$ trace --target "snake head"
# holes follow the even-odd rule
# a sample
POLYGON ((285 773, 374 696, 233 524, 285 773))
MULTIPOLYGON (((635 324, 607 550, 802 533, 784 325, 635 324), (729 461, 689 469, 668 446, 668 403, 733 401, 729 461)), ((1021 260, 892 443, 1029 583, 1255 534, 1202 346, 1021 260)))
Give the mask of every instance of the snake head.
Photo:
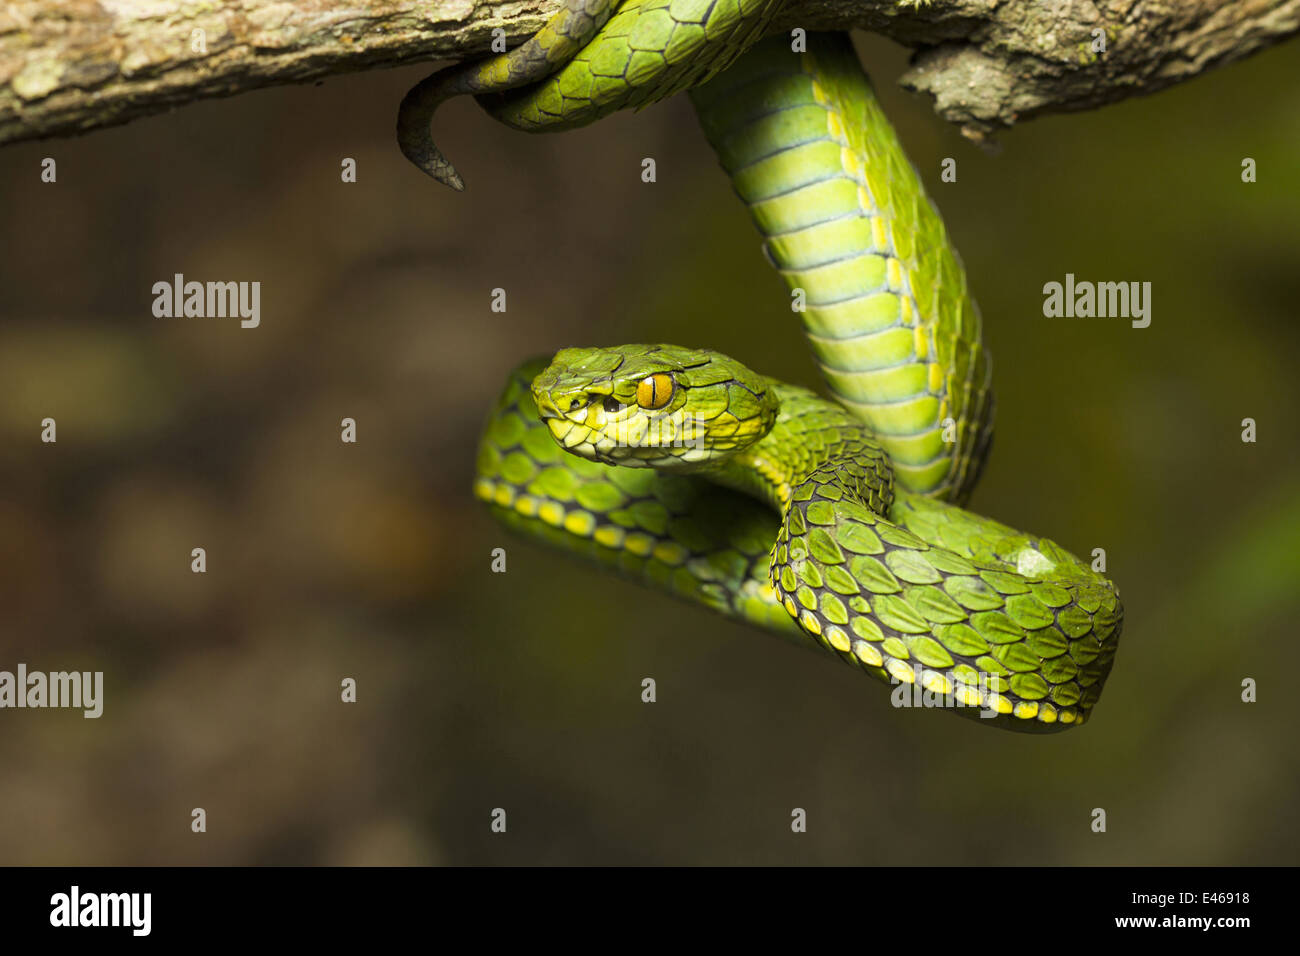
POLYGON ((532 392, 540 416, 561 448, 580 457, 608 464, 683 470, 702 468, 761 439, 774 424, 780 403, 766 379, 732 359, 717 352, 666 345, 627 345, 610 348, 572 348, 559 351, 546 369, 532 381, 532 392))

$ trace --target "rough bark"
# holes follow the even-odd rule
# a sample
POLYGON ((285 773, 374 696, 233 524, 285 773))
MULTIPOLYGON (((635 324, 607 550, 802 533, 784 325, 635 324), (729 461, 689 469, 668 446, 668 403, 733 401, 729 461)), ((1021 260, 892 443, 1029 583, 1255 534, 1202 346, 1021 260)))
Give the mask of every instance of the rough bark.
MULTIPOLYGON (((0 4, 0 143, 83 132, 152 114, 190 101, 383 66, 475 57, 488 52, 493 30, 501 27, 512 46, 536 30, 560 0, 149 0, 18 0, 0 4)), ((918 51, 903 85, 931 95, 937 112, 976 139, 1037 114, 1089 108, 1140 93, 1148 93, 1257 52, 1300 31, 1300 0, 939 0, 918 9, 891 0, 792 0, 776 27, 818 29, 857 27, 881 32, 918 51), (1092 51, 1096 29, 1106 37, 1105 53, 1092 51)))

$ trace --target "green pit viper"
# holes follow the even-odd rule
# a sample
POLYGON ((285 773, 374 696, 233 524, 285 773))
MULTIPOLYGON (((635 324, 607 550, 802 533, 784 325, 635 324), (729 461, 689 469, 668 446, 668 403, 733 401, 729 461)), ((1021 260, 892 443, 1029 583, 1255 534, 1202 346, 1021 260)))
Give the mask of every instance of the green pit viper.
POLYGON ((510 53, 437 72, 409 92, 399 113, 398 140, 405 155, 434 178, 461 190, 462 180, 432 142, 431 119, 445 98, 470 92, 497 119, 527 132, 566 129, 688 89, 703 128, 765 240, 763 249, 800 302, 805 335, 835 401, 762 377, 720 353, 665 345, 566 350, 513 371, 481 439, 474 492, 508 526, 642 581, 768 629, 815 643, 882 680, 912 684, 964 714, 981 713, 991 725, 1030 731, 1060 730, 1086 721, 1113 663, 1123 614, 1114 584, 1056 544, 963 510, 992 441, 991 361, 981 342, 981 319, 940 219, 879 105, 845 33, 764 36, 784 0, 568 0, 540 32, 510 53))

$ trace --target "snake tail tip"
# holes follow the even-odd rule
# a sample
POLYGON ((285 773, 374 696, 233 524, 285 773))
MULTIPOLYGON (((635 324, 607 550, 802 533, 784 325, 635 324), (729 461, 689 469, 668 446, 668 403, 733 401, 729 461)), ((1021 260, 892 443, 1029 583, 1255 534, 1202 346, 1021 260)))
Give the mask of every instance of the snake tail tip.
POLYGON ((436 171, 427 169, 425 171, 432 178, 438 182, 458 192, 462 192, 466 189, 464 183, 460 176, 453 170, 449 172, 441 170, 436 171))
POLYGON ((459 192, 465 189, 464 183, 459 173, 441 154, 435 152, 428 160, 416 163, 424 172, 437 181, 459 192))
POLYGON ((403 151, 409 161, 432 179, 459 192, 465 190, 465 185, 461 177, 454 167, 439 154, 434 153, 431 157, 426 151, 407 150, 404 147, 403 151))

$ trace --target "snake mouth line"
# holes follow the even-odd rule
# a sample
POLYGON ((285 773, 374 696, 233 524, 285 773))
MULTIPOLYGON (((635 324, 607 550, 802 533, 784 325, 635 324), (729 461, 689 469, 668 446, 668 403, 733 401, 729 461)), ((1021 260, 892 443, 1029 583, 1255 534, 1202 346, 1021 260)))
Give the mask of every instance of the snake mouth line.
POLYGON ((688 429, 675 424, 659 431, 652 424, 642 428, 629 429, 621 426, 610 431, 592 428, 559 415, 543 415, 542 419, 556 442, 567 451, 578 456, 606 464, 629 467, 649 467, 674 461, 685 464, 700 461, 709 456, 709 449, 703 438, 702 423, 692 419, 685 420, 693 427, 688 429))

